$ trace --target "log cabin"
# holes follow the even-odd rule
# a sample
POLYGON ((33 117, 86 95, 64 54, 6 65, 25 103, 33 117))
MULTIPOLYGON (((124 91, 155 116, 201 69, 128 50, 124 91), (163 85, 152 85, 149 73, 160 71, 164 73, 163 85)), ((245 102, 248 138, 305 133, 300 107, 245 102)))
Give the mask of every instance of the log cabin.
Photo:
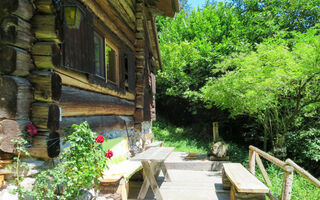
POLYGON ((0 0, 0 152, 5 153, 13 153, 14 147, 11 139, 19 136, 21 131, 30 123, 34 124, 39 131, 33 139, 33 144, 30 150, 31 156, 38 158, 45 159, 56 157, 59 153, 61 146, 59 142, 63 134, 63 129, 85 121, 89 123, 92 130, 103 135, 108 138, 118 137, 122 135, 129 135, 132 145, 138 145, 143 133, 150 128, 155 117, 155 73, 161 66, 161 58, 155 21, 155 16, 159 15, 171 17, 179 10, 178 0, 0 0))

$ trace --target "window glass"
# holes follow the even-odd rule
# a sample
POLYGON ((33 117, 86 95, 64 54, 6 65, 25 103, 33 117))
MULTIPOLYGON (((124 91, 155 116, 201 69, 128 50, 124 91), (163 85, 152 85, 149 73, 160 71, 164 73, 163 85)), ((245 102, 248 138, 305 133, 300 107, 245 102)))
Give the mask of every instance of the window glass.
POLYGON ((116 83, 117 79, 116 72, 117 74, 117 68, 116 70, 117 64, 116 60, 117 58, 116 51, 107 44, 105 46, 105 63, 107 71, 107 80, 112 82, 115 83, 116 83))
POLYGON ((95 56, 94 58, 95 70, 95 74, 97 75, 105 78, 104 61, 103 53, 104 49, 103 50, 104 45, 104 41, 102 37, 99 34, 95 33, 94 36, 94 52, 95 56))

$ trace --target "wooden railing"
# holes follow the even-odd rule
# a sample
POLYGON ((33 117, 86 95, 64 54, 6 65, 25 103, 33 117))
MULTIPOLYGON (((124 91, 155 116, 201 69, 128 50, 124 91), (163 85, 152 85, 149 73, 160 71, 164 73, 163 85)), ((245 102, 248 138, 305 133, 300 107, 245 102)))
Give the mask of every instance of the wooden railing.
MULTIPOLYGON (((292 191, 293 178, 293 174, 294 170, 315 185, 320 188, 320 181, 318 180, 305 170, 292 161, 293 160, 288 159, 284 162, 273 156, 272 156, 265 152, 253 146, 249 146, 249 170, 251 173, 255 175, 255 170, 256 162, 258 166, 267 185, 272 186, 272 184, 263 164, 260 158, 260 156, 274 164, 284 170, 284 173, 282 191, 281 200, 290 200, 292 191)), ((277 199, 270 193, 266 195, 268 195, 270 199, 275 200, 277 199)))

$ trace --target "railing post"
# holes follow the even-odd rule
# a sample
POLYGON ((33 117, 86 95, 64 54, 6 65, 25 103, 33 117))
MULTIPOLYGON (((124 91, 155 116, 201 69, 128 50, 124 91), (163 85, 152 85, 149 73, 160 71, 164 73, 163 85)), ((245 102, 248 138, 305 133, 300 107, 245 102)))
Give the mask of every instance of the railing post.
POLYGON ((256 152, 250 149, 249 150, 249 170, 254 176, 255 174, 255 158, 256 152))
POLYGON ((293 178, 294 168, 288 165, 285 168, 285 170, 283 180, 282 193, 281 200, 290 200, 292 191, 293 178))

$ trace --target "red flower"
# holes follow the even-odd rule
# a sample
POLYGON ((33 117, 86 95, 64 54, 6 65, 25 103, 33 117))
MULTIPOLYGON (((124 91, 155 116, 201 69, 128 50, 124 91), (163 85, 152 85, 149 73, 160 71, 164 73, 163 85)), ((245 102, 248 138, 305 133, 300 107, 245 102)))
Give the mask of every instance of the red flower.
POLYGON ((46 192, 46 189, 45 188, 41 188, 43 192, 46 192))
POLYGON ((38 130, 36 128, 33 124, 28 124, 27 129, 28 133, 29 131, 30 137, 31 139, 32 137, 33 136, 36 134, 37 134, 38 130))
POLYGON ((108 151, 105 156, 106 157, 110 159, 113 155, 113 153, 109 148, 108 151))
POLYGON ((97 141, 95 142, 102 143, 104 142, 104 137, 102 135, 98 135, 95 140, 97 141))

